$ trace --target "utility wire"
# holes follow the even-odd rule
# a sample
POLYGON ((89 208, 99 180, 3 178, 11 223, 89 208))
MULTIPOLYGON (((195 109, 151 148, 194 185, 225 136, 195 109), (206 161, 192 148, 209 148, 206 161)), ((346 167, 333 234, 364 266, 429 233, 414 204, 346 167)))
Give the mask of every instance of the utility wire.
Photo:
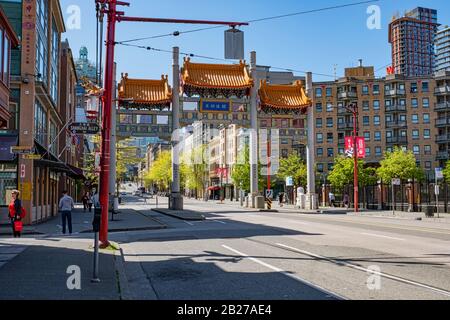
MULTIPOLYGON (((271 20, 289 17, 300 15, 338 9, 366 4, 378 2, 381 0, 367 0, 369 1, 364 1, 333 6, 310 10, 297 12, 288 14, 274 16, 262 18, 246 21, 247 23, 251 23, 271 20)), ((183 31, 175 31, 171 33, 164 34, 152 36, 121 41, 121 43, 127 43, 159 38, 171 36, 178 36, 182 34, 190 33, 220 28, 224 28, 224 26, 211 26, 213 27, 208 27, 183 31)))
MULTIPOLYGON (((152 51, 168 53, 173 53, 173 50, 161 49, 148 46, 135 45, 126 43, 118 42, 115 44, 142 49, 149 51, 152 51)), ((220 58, 207 56, 203 55, 199 55, 192 53, 180 52, 180 54, 189 57, 195 57, 210 60, 226 62, 229 62, 229 59, 220 58)), ((296 72, 305 74, 308 72, 306 71, 289 68, 277 67, 273 67, 271 66, 272 69, 281 70, 291 72, 296 72)), ((313 72, 312 74, 320 76, 329 77, 334 79, 336 77, 333 75, 319 73, 315 73, 313 72)))

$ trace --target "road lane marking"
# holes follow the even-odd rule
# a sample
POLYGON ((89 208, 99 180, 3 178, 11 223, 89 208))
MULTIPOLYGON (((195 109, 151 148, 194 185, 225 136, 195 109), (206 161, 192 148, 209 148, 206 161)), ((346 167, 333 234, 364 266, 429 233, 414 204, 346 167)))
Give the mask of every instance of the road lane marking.
POLYGON ((227 224, 228 223, 215 219, 207 219, 207 221, 211 221, 223 224, 227 224))
POLYGON ((278 243, 276 245, 280 247, 293 251, 312 257, 330 262, 335 264, 344 266, 368 273, 374 274, 396 281, 419 287, 430 290, 437 293, 450 297, 450 291, 448 291, 430 286, 410 280, 403 278, 387 274, 362 267, 356 265, 341 261, 336 260, 316 254, 303 250, 282 244, 278 243))
POLYGON ((183 220, 183 222, 191 226, 194 226, 194 224, 190 222, 183 220))
POLYGON ((368 233, 360 233, 361 235, 365 235, 375 237, 377 237, 389 239, 401 241, 405 241, 405 239, 393 237, 376 234, 368 233))
POLYGON ((248 255, 230 247, 225 245, 221 246, 226 249, 235 253, 236 254, 246 258, 269 269, 282 274, 290 278, 300 282, 313 288, 323 293, 328 297, 333 297, 339 300, 347 300, 347 298, 331 292, 321 287, 303 279, 284 270, 264 262, 256 258, 251 257, 248 255))

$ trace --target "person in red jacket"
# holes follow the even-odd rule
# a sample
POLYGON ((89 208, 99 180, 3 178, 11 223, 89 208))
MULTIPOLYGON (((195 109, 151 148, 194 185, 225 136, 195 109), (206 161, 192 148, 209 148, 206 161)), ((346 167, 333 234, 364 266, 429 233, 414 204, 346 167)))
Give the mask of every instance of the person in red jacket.
POLYGON ((21 235, 21 225, 22 219, 24 219, 26 214, 26 210, 22 207, 21 202, 19 198, 20 192, 17 190, 13 190, 12 193, 12 199, 10 204, 9 205, 9 219, 10 217, 13 232, 14 238, 19 237, 20 239, 21 235))

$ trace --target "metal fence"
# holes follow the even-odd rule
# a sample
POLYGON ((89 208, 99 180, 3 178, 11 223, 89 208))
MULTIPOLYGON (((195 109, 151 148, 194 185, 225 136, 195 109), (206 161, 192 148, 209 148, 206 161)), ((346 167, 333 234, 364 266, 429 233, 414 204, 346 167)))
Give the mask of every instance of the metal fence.
MULTIPOLYGON (((359 186, 359 207, 371 210, 391 210, 402 211, 423 212, 425 206, 434 206, 436 212, 437 208, 436 203, 435 182, 428 180, 420 182, 410 182, 404 181, 399 185, 394 186, 389 184, 366 186, 359 186)), ((336 206, 343 207, 343 199, 345 194, 349 196, 350 205, 353 206, 353 200, 354 196, 353 185, 346 186, 342 189, 336 189, 334 186, 326 185, 326 205, 329 205, 328 195, 331 191, 335 196, 335 202, 336 206)), ((450 213, 450 188, 448 183, 441 182, 439 186, 438 204, 439 212, 450 213)), ((319 200, 322 205, 323 201, 323 185, 320 189, 316 190, 319 195, 319 200)))

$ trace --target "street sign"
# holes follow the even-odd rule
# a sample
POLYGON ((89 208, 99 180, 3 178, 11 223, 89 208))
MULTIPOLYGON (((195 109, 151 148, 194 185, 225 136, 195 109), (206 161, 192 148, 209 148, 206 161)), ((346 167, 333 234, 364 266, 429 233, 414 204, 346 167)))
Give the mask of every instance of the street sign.
POLYGON ((99 133, 100 129, 99 125, 95 123, 89 123, 85 122, 87 123, 73 123, 69 125, 69 131, 70 131, 75 134, 95 134, 99 133))
POLYGON ((31 146, 12 146, 9 153, 22 155, 26 154, 30 154, 34 153, 34 148, 31 146))
POLYGON ((270 190, 266 190, 266 198, 271 199, 273 198, 273 191, 272 189, 270 190))
POLYGON ((393 179, 392 180, 392 185, 397 185, 397 186, 401 185, 401 179, 395 178, 393 179))
POLYGON ((294 186, 293 177, 287 177, 286 180, 286 185, 287 187, 291 187, 294 186))
POLYGON ((435 194, 437 197, 440 193, 440 190, 439 185, 436 184, 435 187, 435 194))
POLYGON ((435 168, 435 173, 436 179, 443 179, 444 177, 443 172, 442 170, 444 169, 440 168, 435 168))
POLYGON ((41 155, 31 154, 24 154, 23 157, 23 159, 28 160, 41 160, 42 158, 42 156, 41 155))

